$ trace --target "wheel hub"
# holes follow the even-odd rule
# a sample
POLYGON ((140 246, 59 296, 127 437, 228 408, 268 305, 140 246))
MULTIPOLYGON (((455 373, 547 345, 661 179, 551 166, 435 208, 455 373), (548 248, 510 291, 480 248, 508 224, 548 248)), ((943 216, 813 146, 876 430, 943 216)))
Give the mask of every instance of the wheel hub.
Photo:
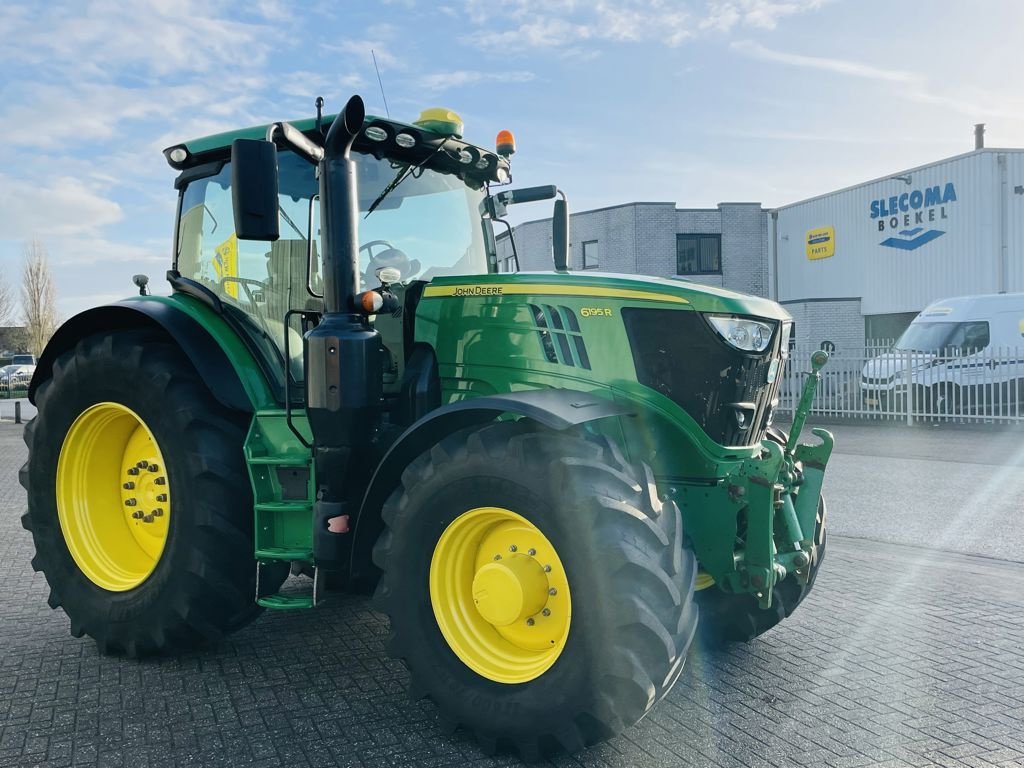
POLYGON ((486 679, 509 684, 524 683, 541 675, 556 662, 567 641, 571 619, 571 596, 566 572, 552 542, 528 518, 500 507, 484 507, 469 510, 453 520, 440 536, 431 559, 429 594, 435 619, 449 647, 462 662, 486 679))
POLYGON ((472 590, 477 610, 488 623, 497 627, 508 626, 540 612, 547 602, 549 585, 542 566, 535 559, 523 554, 516 554, 502 560, 487 563, 477 571, 473 581, 472 590))

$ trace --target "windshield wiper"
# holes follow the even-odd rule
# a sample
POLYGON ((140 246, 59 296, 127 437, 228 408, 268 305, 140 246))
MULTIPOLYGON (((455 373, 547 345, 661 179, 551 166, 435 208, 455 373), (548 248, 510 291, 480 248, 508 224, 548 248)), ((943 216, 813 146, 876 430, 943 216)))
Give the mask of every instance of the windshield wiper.
POLYGON ((371 204, 367 210, 364 219, 368 217, 392 191, 396 188, 408 177, 424 167, 426 163, 442 150, 445 142, 441 142, 436 149, 425 157, 421 162, 414 166, 408 165, 401 169, 392 181, 388 184, 371 204))

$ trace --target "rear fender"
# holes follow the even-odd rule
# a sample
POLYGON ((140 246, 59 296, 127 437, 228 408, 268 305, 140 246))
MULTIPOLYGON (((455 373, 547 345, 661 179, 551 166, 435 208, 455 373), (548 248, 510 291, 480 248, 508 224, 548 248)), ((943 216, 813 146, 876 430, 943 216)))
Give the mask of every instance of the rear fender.
POLYGON ((353 530, 350 572, 353 587, 365 589, 372 587, 380 573, 371 561, 372 548, 384 527, 380 511, 389 495, 399 486, 404 469, 416 458, 449 435, 467 427, 492 421, 503 415, 518 416, 559 431, 603 418, 632 415, 630 405, 615 402, 598 396, 566 389, 547 389, 517 392, 462 400, 437 408, 408 428, 393 444, 376 469, 365 495, 353 530))
POLYGON ((175 296, 129 299, 114 304, 93 308, 72 317, 60 327, 48 343, 39 360, 28 393, 30 401, 35 402, 35 395, 40 384, 51 377, 54 363, 59 356, 72 348, 83 338, 97 333, 147 328, 160 329, 176 343, 188 358, 214 397, 224 406, 233 410, 252 413, 255 407, 275 407, 273 395, 251 355, 238 343, 229 346, 226 342, 235 334, 220 318, 191 300, 175 296))

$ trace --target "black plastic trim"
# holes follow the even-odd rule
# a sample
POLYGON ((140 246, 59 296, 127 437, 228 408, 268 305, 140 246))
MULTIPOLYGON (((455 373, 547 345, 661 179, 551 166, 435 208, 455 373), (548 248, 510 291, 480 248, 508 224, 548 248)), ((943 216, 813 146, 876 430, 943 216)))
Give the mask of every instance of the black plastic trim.
POLYGON ((226 353, 200 324, 182 311, 164 303, 153 301, 124 301, 91 309, 74 316, 62 325, 51 339, 40 358, 28 392, 29 399, 34 403, 35 394, 40 384, 51 377, 53 365, 58 357, 75 346, 80 339, 97 333, 151 327, 160 328, 178 344, 215 398, 228 408, 249 413, 253 412, 253 406, 226 353))
POLYGON ((633 408, 595 395, 566 389, 544 389, 494 395, 458 401, 436 409, 412 425, 398 438, 378 465, 365 494, 353 527, 350 567, 351 583, 358 588, 368 589, 376 579, 378 573, 371 560, 371 550, 382 529, 381 509, 388 496, 397 487, 404 469, 417 457, 448 435, 467 427, 492 421, 502 414, 514 414, 559 431, 603 418, 633 415, 633 408))

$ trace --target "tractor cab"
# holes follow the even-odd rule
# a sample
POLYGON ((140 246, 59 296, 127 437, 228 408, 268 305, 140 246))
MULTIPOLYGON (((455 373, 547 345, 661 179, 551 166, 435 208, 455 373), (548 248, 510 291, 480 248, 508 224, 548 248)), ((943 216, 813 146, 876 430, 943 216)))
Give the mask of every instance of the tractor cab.
MULTIPOLYGON (((353 148, 359 216, 358 291, 371 290, 381 285, 380 271, 393 269, 390 288, 398 300, 398 307, 373 319, 385 345, 384 389, 394 391, 401 377, 405 343, 402 318, 407 310, 414 310, 424 283, 438 276, 484 274, 495 271, 495 245, 486 202, 489 184, 509 180, 508 159, 461 141, 462 120, 447 110, 427 110, 415 125, 369 117, 353 148)), ((181 171, 178 181, 180 199, 172 283, 177 290, 215 298, 258 353, 266 373, 283 389, 287 369, 293 394, 301 395, 303 374, 302 336, 324 311, 319 184, 314 163, 284 141, 278 149, 278 198, 280 238, 271 242, 240 239, 234 227, 231 149, 234 139, 266 135, 268 125, 185 143, 167 150, 168 163, 181 171)), ((332 118, 326 118, 319 129, 313 119, 292 124, 315 142, 332 118)))

